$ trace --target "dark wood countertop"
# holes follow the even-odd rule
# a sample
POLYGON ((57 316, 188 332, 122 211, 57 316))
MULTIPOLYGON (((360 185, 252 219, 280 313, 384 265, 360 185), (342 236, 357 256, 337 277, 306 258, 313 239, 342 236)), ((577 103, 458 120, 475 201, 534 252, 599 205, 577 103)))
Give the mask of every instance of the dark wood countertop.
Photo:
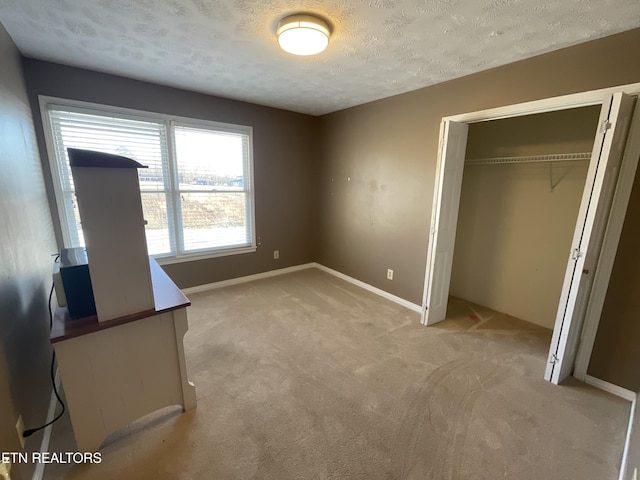
POLYGON ((50 338, 51 343, 63 341, 145 318, 189 306, 191 304, 188 299, 161 268, 154 259, 150 257, 150 269, 154 298, 155 308, 103 322, 99 322, 96 315, 78 319, 71 319, 67 308, 56 307, 50 338))

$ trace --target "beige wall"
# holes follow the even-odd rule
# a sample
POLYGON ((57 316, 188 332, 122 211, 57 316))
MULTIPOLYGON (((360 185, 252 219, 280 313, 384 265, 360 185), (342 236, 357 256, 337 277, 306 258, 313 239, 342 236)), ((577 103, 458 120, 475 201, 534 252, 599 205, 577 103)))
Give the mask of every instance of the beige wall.
MULTIPOLYGON (((576 162, 511 164, 466 166, 464 173, 450 291, 452 295, 480 304, 548 328, 553 328, 570 246, 589 163, 585 160, 576 162)), ((476 159, 498 157, 591 152, 600 108, 589 107, 474 124, 470 125, 466 158, 476 159)))
MULTIPOLYGON (((51 390, 49 372, 51 349, 48 339, 49 321, 47 311, 47 297, 51 282, 52 255, 56 249, 29 105, 20 64, 20 56, 4 29, 0 24, 0 134, 0 236, 0 377, 0 451, 18 451, 20 448, 15 427, 17 415, 22 414, 27 428, 39 426, 45 421, 51 390)), ((27 478, 29 467, 22 466, 12 470, 13 478, 27 478)), ((34 435, 27 442, 27 450, 38 450, 41 435, 34 435)))
MULTIPOLYGON (((640 244, 640 168, 635 178, 609 286, 588 371, 590 375, 607 380, 635 392, 640 392, 640 255, 638 251, 640 244)), ((640 422, 636 427, 640 433, 640 422)))
MULTIPOLYGON (((433 191, 440 119, 444 116, 612 86, 640 82, 640 28, 455 80, 322 117, 323 145, 322 198, 320 224, 321 241, 318 259, 321 263, 415 303, 421 303, 433 191), (395 279, 389 282, 385 277, 387 267, 395 270, 395 279)), ((637 276, 626 283, 627 295, 640 297, 640 280, 637 276)), ((637 256, 636 252, 623 249, 622 256, 637 256)))
POLYGON ((532 155, 540 155, 560 153, 578 153, 591 152, 596 131, 596 126, 601 106, 589 106, 545 113, 476 123, 470 125, 467 143, 466 158, 471 159, 532 155))
POLYGON ((418 304, 421 303, 432 200, 440 119, 445 116, 571 93, 640 81, 640 63, 636 60, 640 46, 640 30, 637 29, 430 87, 332 114, 322 117, 324 158, 322 175, 321 236, 319 259, 321 263, 418 304), (395 270, 395 279, 389 282, 385 277, 387 267, 395 270))
MULTIPOLYGON (((238 255, 167 265, 163 267, 176 283, 183 288, 310 262, 315 258, 318 172, 318 119, 310 116, 186 91, 105 74, 24 58, 24 67, 49 194, 53 206, 51 181, 37 96, 44 95, 188 117, 250 126, 254 127, 254 168, 256 232, 260 245, 255 253, 238 255), (280 260, 274 260, 272 252, 276 249, 280 251, 280 260)), ((52 209, 59 244, 61 240, 57 211, 52 209)))
POLYGON ((553 328, 579 205, 589 162, 581 161, 574 164, 565 163, 554 165, 555 175, 566 175, 551 193, 548 166, 543 164, 530 164, 471 166, 465 168, 450 290, 453 295, 548 328, 553 328))

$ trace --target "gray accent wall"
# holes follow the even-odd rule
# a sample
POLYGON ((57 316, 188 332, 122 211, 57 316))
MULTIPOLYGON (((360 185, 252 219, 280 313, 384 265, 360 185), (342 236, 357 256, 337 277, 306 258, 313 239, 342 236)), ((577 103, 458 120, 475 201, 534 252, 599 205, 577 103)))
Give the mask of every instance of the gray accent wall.
POLYGON ((259 244, 256 253, 251 253, 164 265, 164 269, 181 288, 195 286, 310 262, 316 257, 319 152, 318 119, 310 116, 228 99, 220 98, 96 72, 25 58, 23 63, 49 195, 58 242, 62 246, 62 241, 42 127, 38 95, 57 97, 119 107, 253 127, 256 234, 259 244), (280 260, 273 259, 273 250, 280 250, 280 260))
MULTIPOLYGON (((0 451, 20 451, 16 428, 17 417, 21 414, 28 429, 44 423, 51 393, 49 370, 52 351, 49 342, 49 319, 47 311, 47 300, 51 283, 52 255, 57 249, 54 238, 34 129, 20 62, 20 55, 4 28, 0 25, 0 269, 0 451)), ((12 471, 12 478, 28 478, 30 474, 28 465, 16 465, 12 471)), ((27 451, 39 450, 41 433, 28 438, 27 451)))

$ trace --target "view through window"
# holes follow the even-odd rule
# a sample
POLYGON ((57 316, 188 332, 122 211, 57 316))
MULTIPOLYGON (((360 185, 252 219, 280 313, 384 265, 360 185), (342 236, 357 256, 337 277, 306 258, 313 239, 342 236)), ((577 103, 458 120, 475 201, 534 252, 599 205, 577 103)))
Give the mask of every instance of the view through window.
POLYGON ((56 187, 56 194, 67 247, 84 246, 84 243, 67 152, 67 148, 79 148, 121 155, 131 158, 148 167, 138 171, 149 254, 159 257, 187 257, 197 255, 213 255, 254 250, 253 216, 251 128, 233 125, 159 118, 134 118, 129 115, 117 115, 80 109, 50 105, 47 111, 51 134, 49 147, 56 187))

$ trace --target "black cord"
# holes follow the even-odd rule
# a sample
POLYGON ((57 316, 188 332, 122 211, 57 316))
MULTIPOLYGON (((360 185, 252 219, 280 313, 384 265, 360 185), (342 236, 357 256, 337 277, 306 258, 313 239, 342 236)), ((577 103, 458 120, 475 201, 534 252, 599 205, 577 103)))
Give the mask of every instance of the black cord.
MULTIPOLYGON (((55 349, 52 354, 50 373, 53 390, 58 401, 62 407, 61 412, 51 421, 39 427, 31 429, 25 430, 22 435, 25 439, 34 433, 45 428, 60 419, 66 410, 65 404, 61 398, 56 386, 54 369, 56 356, 55 357, 55 349)), ((48 306, 50 325, 50 331, 53 326, 53 317, 51 303, 54 290, 54 285, 52 285, 48 301, 48 306)), ((54 260, 57 261, 59 256, 54 260)))

